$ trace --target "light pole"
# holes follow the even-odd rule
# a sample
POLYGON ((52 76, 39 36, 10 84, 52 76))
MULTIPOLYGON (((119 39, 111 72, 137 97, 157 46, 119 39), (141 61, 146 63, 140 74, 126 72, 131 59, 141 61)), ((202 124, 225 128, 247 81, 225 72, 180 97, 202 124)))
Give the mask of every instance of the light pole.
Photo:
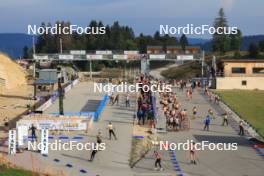
POLYGON ((92 79, 92 59, 90 59, 89 64, 90 76, 91 81, 92 79))
MULTIPOLYGON (((36 100, 36 81, 35 83, 36 79, 36 63, 34 59, 33 64, 33 100, 36 100)), ((32 37, 32 43, 33 55, 33 59, 35 56, 35 51, 36 53, 35 44, 34 34, 32 37)))
POLYGON ((202 51, 202 66, 201 70, 202 80, 202 86, 204 86, 204 51, 202 51))
POLYGON ((60 52, 62 55, 62 39, 61 38, 59 39, 60 43, 60 52))
POLYGON ((63 102, 64 93, 62 88, 61 81, 62 81, 61 78, 62 80, 61 68, 59 67, 57 67, 58 81, 58 88, 59 104, 59 115, 64 115, 63 102))

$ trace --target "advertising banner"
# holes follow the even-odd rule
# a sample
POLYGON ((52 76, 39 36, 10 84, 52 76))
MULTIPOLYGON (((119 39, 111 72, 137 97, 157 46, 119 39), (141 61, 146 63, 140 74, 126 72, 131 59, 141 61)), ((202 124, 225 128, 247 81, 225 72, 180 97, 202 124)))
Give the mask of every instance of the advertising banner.
POLYGON ((23 119, 17 122, 17 128, 19 128, 21 126, 27 126, 28 129, 33 123, 35 125, 38 130, 44 129, 55 130, 66 130, 64 131, 72 130, 76 131, 81 130, 86 130, 87 118, 76 118, 70 117, 64 118, 56 117, 56 120, 53 116, 53 118, 48 119, 23 119))
POLYGON ((193 55, 178 55, 177 58, 177 60, 193 60, 194 59, 193 55))
POLYGON ((127 55, 113 55, 113 59, 122 60, 126 60, 128 58, 127 55))
POLYGON ((48 60, 48 55, 33 55, 33 58, 36 60, 48 60))
POLYGON ((12 155, 16 154, 16 130, 9 130, 9 134, 8 147, 8 154, 12 155))
POLYGON ((132 54, 130 55, 135 55, 139 54, 139 51, 135 50, 126 50, 125 49, 124 54, 128 55, 132 54))
POLYGON ((92 55, 86 55, 86 57, 89 61, 89 59, 97 60, 98 58, 98 60, 103 59, 103 55, 98 54, 94 54, 92 55))
POLYGON ((48 145, 49 133, 48 129, 42 129, 41 132, 41 154, 48 154, 48 145))
POLYGON ((60 54, 59 57, 59 59, 64 60, 73 60, 74 56, 73 58, 73 55, 60 54))
POLYGON ((84 50, 70 50, 70 54, 75 55, 85 55, 86 53, 86 51, 84 50))
POLYGON ((98 50, 97 49, 96 54, 103 55, 111 55, 112 53, 112 51, 110 50, 98 50))
POLYGON ((21 125, 17 128, 18 132, 18 145, 20 146, 24 145, 24 139, 28 137, 28 126, 26 125, 21 125))
POLYGON ((165 59, 165 54, 150 54, 149 57, 149 59, 165 59))

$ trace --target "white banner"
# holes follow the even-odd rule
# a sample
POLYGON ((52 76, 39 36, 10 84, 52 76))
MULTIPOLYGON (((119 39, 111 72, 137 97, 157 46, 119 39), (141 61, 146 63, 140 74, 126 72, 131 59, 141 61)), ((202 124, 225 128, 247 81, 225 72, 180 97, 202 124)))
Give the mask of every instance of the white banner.
POLYGON ((73 60, 74 56, 73 58, 73 55, 60 54, 59 57, 59 59, 66 60, 73 60))
POLYGON ((28 126, 26 125, 21 125, 17 128, 18 130, 18 145, 20 146, 24 145, 24 138, 27 138, 28 136, 28 126))
POLYGON ((88 60, 91 59, 99 59, 97 60, 103 59, 103 55, 99 55, 98 54, 94 55, 86 55, 86 57, 88 60))
POLYGON ((177 60, 193 60, 193 58, 194 60, 193 55, 177 55, 177 60))
POLYGON ((39 130, 43 129, 56 130, 64 130, 66 131, 71 130, 75 131, 82 130, 86 130, 86 128, 87 118, 73 118, 69 117, 65 118, 56 117, 56 119, 38 119, 40 120, 34 119, 29 119, 25 120, 23 119, 18 121, 16 125, 18 129, 20 125, 25 126, 29 127, 28 128, 32 126, 32 124, 39 130))
POLYGON ((42 129, 41 132, 41 154, 48 154, 48 145, 49 133, 48 129, 42 129))
POLYGON ((113 55, 113 59, 121 59, 122 61, 122 59, 126 60, 127 59, 127 55, 113 55))
POLYGON ((111 55, 112 53, 112 51, 110 50, 98 50, 97 49, 96 54, 105 55, 111 55))
POLYGON ((48 60, 48 55, 33 55, 33 58, 37 60, 48 60))
POLYGON ((86 51, 84 50, 70 50, 70 54, 75 55, 85 55, 86 53, 86 51))
POLYGON ((139 51, 135 50, 126 50, 125 49, 124 54, 130 55, 128 54, 133 54, 131 55, 135 54, 135 55, 139 54, 139 51))
POLYGON ((149 59, 165 59, 165 54, 150 54, 149 57, 149 59))
POLYGON ((8 154, 12 154, 10 155, 16 154, 16 130, 9 130, 9 137, 8 150, 8 154))

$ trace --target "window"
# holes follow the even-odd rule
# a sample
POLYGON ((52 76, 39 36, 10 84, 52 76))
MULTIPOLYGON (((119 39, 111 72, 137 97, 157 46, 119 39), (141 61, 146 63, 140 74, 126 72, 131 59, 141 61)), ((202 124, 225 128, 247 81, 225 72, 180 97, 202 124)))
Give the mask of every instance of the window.
POLYGON ((245 80, 242 81, 242 86, 246 86, 247 85, 247 81, 245 80))
POLYGON ((252 70, 253 74, 264 74, 264 67, 254 67, 252 70))
POLYGON ((232 73, 243 74, 247 73, 246 72, 246 71, 245 67, 233 67, 232 69, 232 73))

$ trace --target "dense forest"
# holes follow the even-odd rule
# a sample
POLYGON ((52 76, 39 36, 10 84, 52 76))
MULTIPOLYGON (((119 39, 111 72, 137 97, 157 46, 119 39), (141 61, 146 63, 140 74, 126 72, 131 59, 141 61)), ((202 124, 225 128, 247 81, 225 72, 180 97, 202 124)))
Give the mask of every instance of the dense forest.
MULTIPOLYGON (((169 45, 180 45, 184 51, 189 44, 187 36, 183 34, 179 39, 175 36, 165 35, 160 35, 159 30, 152 35, 145 35, 142 33, 135 37, 134 31, 131 27, 122 25, 121 26, 117 20, 111 25, 104 25, 103 22, 92 20, 88 26, 92 28, 101 27, 105 27, 105 34, 81 34, 73 33, 72 35, 66 34, 46 34, 38 35, 36 43, 36 53, 60 53, 60 41, 62 41, 62 51, 75 50, 139 50, 140 53, 146 53, 147 45, 158 45, 164 48, 169 45)), ((216 55, 223 55, 229 51, 234 51, 234 58, 238 58, 241 57, 240 52, 243 41, 242 32, 239 28, 237 34, 214 34, 210 43, 211 50, 216 55)), ((250 43, 248 46, 249 57, 255 58, 259 58, 259 53, 264 51, 263 40, 258 43, 250 43)), ((228 27, 229 25, 223 9, 221 8, 218 13, 218 14, 213 23, 215 28, 222 27, 228 27)), ((24 58, 32 57, 32 49, 25 47, 24 50, 24 58)), ((56 24, 60 24, 62 27, 71 25, 71 22, 57 21, 56 24)), ((52 27, 51 23, 44 24, 44 22, 40 25, 43 27, 52 27)))
MULTIPOLYGON (((92 34, 84 34, 80 35, 74 32, 72 35, 60 35, 44 34, 39 36, 37 41, 36 48, 36 52, 41 53, 55 53, 59 52, 60 48, 60 39, 62 40, 62 44, 63 50, 107 50, 138 50, 142 53, 146 52, 146 45, 160 45, 165 47, 167 45, 178 45, 178 42, 176 38, 168 35, 160 36, 159 32, 156 32, 153 36, 141 34, 136 37, 132 28, 128 26, 121 26, 117 20, 111 26, 107 25, 105 27, 105 34, 92 34)), ((91 27, 101 27, 105 25, 100 21, 99 22, 92 20, 88 26, 91 27)), ((71 22, 58 21, 57 24, 61 24, 63 26, 69 26, 71 22)), ((51 26, 50 22, 49 24, 42 23, 41 26, 51 26)))

